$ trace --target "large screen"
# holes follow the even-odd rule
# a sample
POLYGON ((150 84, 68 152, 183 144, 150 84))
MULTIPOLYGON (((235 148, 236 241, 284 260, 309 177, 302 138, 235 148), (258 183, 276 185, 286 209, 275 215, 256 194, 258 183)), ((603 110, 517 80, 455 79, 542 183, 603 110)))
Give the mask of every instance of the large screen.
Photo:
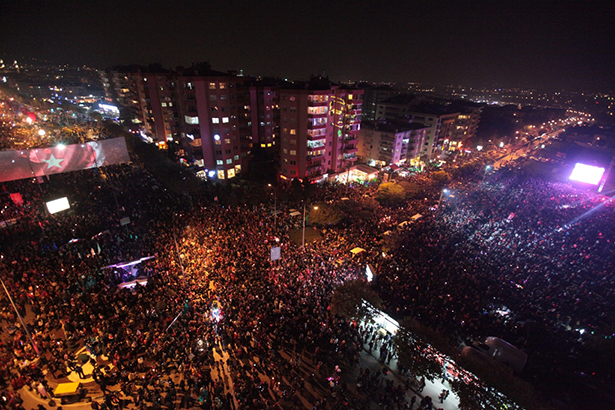
POLYGON ((63 197, 61 198, 47 202, 46 204, 50 214, 54 214, 56 213, 70 208, 70 206, 67 197, 63 197))
POLYGON ((582 182, 597 185, 600 181, 606 169, 602 168, 588 165, 587 164, 577 163, 574 168, 569 178, 570 180, 582 182))
POLYGON ((60 145, 43 148, 6 151, 0 151, 0 182, 80 170, 97 167, 129 162, 130 160, 125 141, 123 137, 111 139, 92 141, 82 144, 60 145))

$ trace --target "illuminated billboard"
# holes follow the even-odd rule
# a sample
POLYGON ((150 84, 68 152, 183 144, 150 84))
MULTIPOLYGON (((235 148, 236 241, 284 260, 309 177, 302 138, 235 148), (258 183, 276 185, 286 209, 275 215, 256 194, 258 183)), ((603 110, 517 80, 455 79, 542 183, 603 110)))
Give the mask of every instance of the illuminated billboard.
POLYGON ((70 206, 67 197, 63 197, 61 198, 47 202, 46 204, 50 214, 54 214, 56 213, 70 208, 70 206))
POLYGON ((595 185, 599 184, 600 181, 606 169, 602 168, 588 165, 587 164, 577 163, 574 168, 569 178, 571 180, 595 185))
POLYGON ((60 144, 53 147, 6 151, 0 151, 0 182, 8 181, 54 174, 129 162, 129 156, 124 138, 120 138, 92 141, 86 143, 66 145, 60 144))

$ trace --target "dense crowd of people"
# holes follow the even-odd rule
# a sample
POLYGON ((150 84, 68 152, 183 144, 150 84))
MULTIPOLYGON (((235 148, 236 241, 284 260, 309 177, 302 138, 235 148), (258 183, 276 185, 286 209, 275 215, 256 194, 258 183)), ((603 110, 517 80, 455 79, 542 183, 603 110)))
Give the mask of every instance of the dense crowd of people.
MULTIPOLYGON (((362 348, 376 355, 384 366, 395 354, 392 341, 329 312, 333 289, 346 280, 362 278, 367 262, 376 268, 374 287, 383 298, 383 309, 398 320, 409 315, 449 336, 454 345, 470 344, 487 336, 500 336, 530 354, 526 374, 540 385, 571 372, 592 372, 592 363, 581 363, 587 348, 581 335, 586 332, 608 337, 615 333, 611 316, 614 297, 612 238, 615 225, 610 199, 565 185, 518 177, 513 170, 501 170, 482 183, 454 182, 436 211, 440 188, 426 173, 408 177, 425 195, 391 207, 374 204, 375 185, 325 185, 316 188, 308 201, 335 202, 347 215, 340 225, 321 229, 322 238, 303 247, 292 242, 288 233, 302 224, 286 210, 303 206, 281 195, 275 200, 284 213, 274 218, 270 203, 255 206, 226 206, 219 187, 205 186, 200 194, 174 195, 136 162, 57 175, 46 181, 24 180, 2 183, 2 220, 18 221, 0 229, 2 244, 0 274, 20 314, 26 318, 27 333, 6 297, 0 298, 0 319, 4 331, 0 346, 0 383, 8 407, 20 408, 17 391, 26 385, 40 397, 49 397, 54 384, 72 372, 93 378, 102 395, 95 403, 107 408, 123 407, 128 401, 138 408, 330 408, 345 406, 369 408, 370 400, 387 409, 408 408, 410 385, 394 384, 375 371, 361 368, 352 393, 342 378, 349 369, 357 366, 362 348), (113 265, 149 257, 137 267, 140 275, 148 277, 146 285, 116 286, 133 277, 113 265), (50 216, 43 206, 46 200, 68 195, 72 209, 50 216), (77 354, 85 349, 93 365, 92 374, 82 374, 84 363, 77 354), (282 259, 270 261, 271 247, 280 245, 282 259), (397 242, 391 246, 384 232, 392 232, 397 242), (8 194, 19 192, 24 203, 18 203, 8 194), (358 246, 365 250, 353 256, 350 250, 358 246), (129 216, 128 225, 119 222, 129 216)), ((431 408, 435 404, 423 398, 418 407, 431 408)))

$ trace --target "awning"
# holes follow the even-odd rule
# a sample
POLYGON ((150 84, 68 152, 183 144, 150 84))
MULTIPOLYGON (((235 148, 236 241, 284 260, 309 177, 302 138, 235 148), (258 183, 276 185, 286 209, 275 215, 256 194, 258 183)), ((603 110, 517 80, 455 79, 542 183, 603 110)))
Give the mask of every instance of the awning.
POLYGON ((358 254, 358 253, 366 251, 365 250, 365 249, 358 247, 354 247, 356 248, 353 248, 350 252, 354 254, 358 254))
POLYGON ((54 396, 59 397, 77 394, 80 386, 80 382, 75 382, 71 383, 59 383, 54 392, 54 396))
POLYGON ((293 216, 297 216, 301 215, 301 213, 297 211, 293 211, 295 212, 291 212, 290 215, 293 216))

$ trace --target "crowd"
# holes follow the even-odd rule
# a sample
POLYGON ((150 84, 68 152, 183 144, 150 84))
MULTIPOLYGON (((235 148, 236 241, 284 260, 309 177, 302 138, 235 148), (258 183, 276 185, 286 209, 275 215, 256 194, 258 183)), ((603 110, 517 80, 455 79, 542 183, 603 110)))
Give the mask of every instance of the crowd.
MULTIPOLYGON (((365 257, 350 258, 350 249, 356 246, 368 227, 367 222, 325 231, 325 239, 302 248, 289 240, 288 231, 297 223, 292 216, 281 216, 274 221, 270 207, 226 207, 205 193, 201 198, 174 197, 137 165, 122 165, 57 175, 40 185, 27 181, 12 181, 2 185, 6 193, 21 192, 24 206, 11 205, 7 195, 5 202, 20 223, 0 231, 3 239, 1 274, 22 315, 29 319, 29 330, 40 354, 35 353, 5 297, 1 302, 6 334, 1 347, 3 357, 0 382, 14 391, 26 384, 47 398, 54 387, 48 383, 64 380, 71 371, 94 379, 103 394, 99 405, 114 408, 130 400, 136 407, 269 408, 332 408, 352 401, 355 409, 362 406, 338 377, 357 363, 362 345, 357 325, 328 313, 332 290, 346 279, 359 277, 365 257), (146 285, 128 289, 117 288, 118 270, 103 267, 154 255, 139 266, 139 272, 149 277, 146 285), (44 199, 67 195, 71 198, 71 211, 49 216, 43 209, 44 199), (94 366, 92 374, 84 374, 77 354, 85 346, 94 366), (270 262, 270 247, 281 244, 283 261, 270 262), (132 219, 127 227, 118 222, 126 215, 132 219)), ((336 198, 346 191, 336 186, 315 195, 336 198)), ((380 402, 401 406, 403 402, 383 394, 380 402)), ((357 198, 364 192, 359 188, 349 195, 357 198)))
MULTIPOLYGON (((338 227, 322 229, 322 240, 301 247, 290 240, 289 231, 298 224, 287 212, 274 219, 270 205, 229 207, 209 188, 191 196, 173 195, 140 166, 127 164, 52 176, 48 182, 13 181, 2 184, 2 219, 16 219, 18 223, 0 230, 2 243, 0 273, 40 353, 36 353, 7 298, 0 298, 3 333, 0 349, 0 385, 11 408, 20 408, 17 390, 26 384, 44 398, 53 390, 49 383, 65 379, 70 371, 83 372, 77 353, 84 347, 95 364, 91 375, 101 392, 100 407, 115 408, 130 403, 137 408, 332 408, 339 406, 366 407, 373 398, 381 408, 400 409, 408 406, 408 387, 388 382, 382 374, 363 368, 356 380, 357 391, 349 392, 343 374, 357 365, 362 347, 371 351, 386 365, 395 354, 392 341, 329 313, 332 290, 347 279, 361 278, 367 262, 377 267, 374 288, 383 296, 384 310, 399 319, 409 315, 449 336, 453 344, 468 344, 490 335, 500 336, 529 353, 528 374, 546 380, 579 368, 584 346, 579 340, 581 330, 609 336, 615 333, 611 316, 615 286, 612 276, 613 205, 607 199, 560 184, 520 178, 507 170, 489 176, 484 184, 460 183, 449 186, 454 195, 444 198, 437 213, 430 210, 440 194, 426 175, 411 177, 427 194, 393 208, 367 203, 377 187, 327 185, 316 189, 309 201, 345 202, 350 214, 338 227), (132 289, 116 287, 127 275, 106 266, 152 256, 138 268, 148 279, 146 285, 132 289), (44 201, 68 195, 72 209, 52 216, 45 212, 44 201), (399 231, 399 244, 383 253, 384 231, 399 231), (280 245, 282 260, 270 262, 270 248, 280 245), (397 226, 419 212, 424 217, 401 229, 397 226), (24 204, 16 204, 8 194, 20 192, 24 204), (353 256, 350 251, 357 246, 366 251, 353 256), (119 224, 122 217, 131 217, 128 225, 119 224), (371 209, 358 218, 355 210, 371 209)), ((278 197, 280 209, 302 206, 278 197)), ((427 409, 434 404, 425 399, 420 405, 427 409)))
POLYGON ((454 345, 474 344, 490 336, 501 337, 530 354, 524 376, 553 394, 561 394, 557 386, 563 389, 573 387, 576 374, 594 374, 606 378, 610 371, 598 362, 586 360, 592 343, 584 337, 594 334, 597 341, 612 337, 615 330, 612 314, 615 286, 612 245, 615 229, 614 205, 610 198, 574 188, 568 185, 518 177, 514 171, 502 170, 479 185, 471 187, 461 185, 450 187, 452 195, 443 199, 441 209, 432 219, 420 219, 403 237, 400 245, 380 267, 377 286, 380 292, 387 295, 383 306, 397 317, 412 316, 448 336, 454 345))

